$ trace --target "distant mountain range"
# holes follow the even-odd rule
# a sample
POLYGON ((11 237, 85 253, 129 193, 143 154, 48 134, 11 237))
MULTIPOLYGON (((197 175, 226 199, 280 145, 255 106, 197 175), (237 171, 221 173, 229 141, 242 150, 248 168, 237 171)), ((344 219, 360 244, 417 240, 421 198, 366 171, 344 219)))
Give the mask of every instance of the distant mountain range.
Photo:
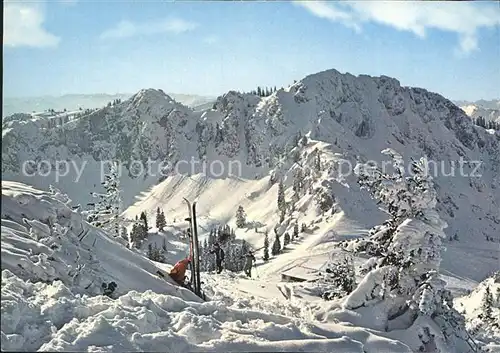
POLYGON ((500 100, 479 100, 474 102, 464 101, 456 101, 455 103, 470 117, 474 119, 481 117, 485 118, 487 122, 488 121, 494 121, 500 124, 500 100))
MULTIPOLYGON (((71 94, 59 96, 47 96, 16 98, 4 98, 3 102, 2 117, 6 117, 15 113, 27 113, 42 112, 51 109, 58 111, 62 111, 65 109, 69 111, 78 110, 79 108, 88 109, 102 108, 110 102, 118 99, 125 100, 134 95, 131 93, 109 94, 71 94)), ((215 100, 215 97, 211 97, 188 94, 181 94, 169 93, 169 96, 186 106, 194 108, 200 105, 206 104, 215 100)))
POLYGON ((454 101, 455 104, 459 106, 475 105, 482 108, 487 109, 500 109, 500 99, 489 100, 485 100, 481 99, 482 100, 472 101, 460 100, 454 101))

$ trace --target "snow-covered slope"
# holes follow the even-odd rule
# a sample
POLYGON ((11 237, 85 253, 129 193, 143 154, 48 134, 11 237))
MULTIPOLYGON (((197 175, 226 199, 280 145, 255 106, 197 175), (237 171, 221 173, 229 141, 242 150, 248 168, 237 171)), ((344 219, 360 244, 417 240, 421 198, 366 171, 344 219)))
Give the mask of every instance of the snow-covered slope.
MULTIPOLYGON (((143 291, 150 289, 160 293, 178 293, 178 288, 161 279, 156 275, 157 268, 153 263, 141 255, 129 250, 122 244, 110 239, 108 235, 86 223, 78 212, 72 210, 69 199, 59 192, 45 192, 20 183, 2 181, 2 235, 1 262, 2 270, 8 270, 25 281, 42 282, 51 283, 56 280, 60 280, 75 293, 93 295, 102 293, 101 284, 113 281, 118 284, 117 293, 122 294, 133 289, 143 291)), ((189 291, 181 290, 186 299, 197 300, 189 291)))
MULTIPOLYGON (((20 164, 28 159, 71 160, 80 165, 87 163, 82 177, 75 184, 75 171, 59 180, 58 187, 69 193, 74 201, 84 203, 90 201, 89 193, 98 187, 100 179, 100 161, 115 158, 125 163, 122 180, 124 192, 124 206, 135 204, 126 214, 133 217, 142 209, 153 211, 159 206, 177 217, 185 217, 182 196, 200 197, 200 215, 204 220, 201 225, 207 228, 209 223, 232 222, 237 205, 243 204, 253 223, 271 231, 279 218, 276 202, 277 185, 270 183, 270 176, 285 175, 287 201, 292 197, 293 176, 299 165, 312 166, 316 147, 320 153, 324 169, 312 187, 336 194, 339 209, 345 214, 345 222, 358 225, 354 235, 360 235, 383 217, 365 192, 360 191, 353 176, 338 177, 341 161, 381 161, 380 151, 390 146, 408 161, 413 157, 428 156, 439 168, 435 181, 438 191, 440 216, 450 225, 446 230, 449 236, 457 235, 459 241, 447 244, 448 252, 442 266, 460 276, 480 280, 498 263, 497 239, 500 220, 500 133, 492 135, 473 125, 460 108, 441 96, 418 88, 401 87, 397 80, 387 77, 354 76, 331 70, 312 75, 265 98, 231 91, 218 99, 211 110, 194 111, 176 102, 160 90, 143 90, 122 103, 96 111, 56 128, 49 128, 34 120, 24 122, 12 121, 3 126, 2 150, 4 179, 18 180, 45 188, 55 183, 55 175, 31 177, 20 175, 20 164), (170 176, 152 189, 162 179, 159 175, 133 178, 129 175, 140 167, 131 165, 132 161, 141 161, 145 164, 148 160, 174 162, 206 159, 208 165, 219 160, 225 169, 220 177, 218 164, 202 176, 203 169, 192 170, 184 163, 178 175, 170 176), (481 162, 480 177, 459 176, 459 160, 481 162), (241 170, 228 168, 230 161, 241 163, 241 170), (303 147, 300 136, 308 136, 308 141, 303 147), (456 176, 449 176, 453 162, 456 176), (486 237, 495 238, 497 243, 486 241, 486 237)), ((295 214, 287 218, 317 223, 317 231, 326 234, 330 228, 326 219, 320 221, 316 206, 323 193, 302 196, 295 214)), ((262 234, 249 229, 237 235, 255 239, 255 244, 262 242, 262 234)), ((473 164, 464 168, 467 174, 476 168, 473 164)))
POLYGON ((169 267, 151 262, 82 221, 81 216, 70 208, 70 200, 58 191, 46 192, 16 182, 2 182, 2 239, 1 338, 2 350, 40 351, 173 351, 177 352, 200 351, 278 351, 290 352, 305 351, 352 352, 411 352, 410 348, 396 338, 387 338, 385 333, 337 323, 329 320, 323 308, 297 298, 294 302, 281 302, 276 298, 263 304, 262 299, 226 285, 228 281, 215 282, 204 275, 206 292, 211 301, 201 303, 192 293, 154 275, 158 266, 169 267), (100 285, 113 280, 119 285, 112 298, 101 295, 100 285))

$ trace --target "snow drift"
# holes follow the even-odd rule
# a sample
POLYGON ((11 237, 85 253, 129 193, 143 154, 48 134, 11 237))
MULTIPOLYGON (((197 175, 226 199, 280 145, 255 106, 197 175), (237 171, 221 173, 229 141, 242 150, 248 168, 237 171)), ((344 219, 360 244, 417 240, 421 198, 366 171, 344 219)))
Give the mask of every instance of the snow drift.
POLYGON ((393 339, 359 328, 347 327, 326 321, 321 323, 309 316, 288 312, 272 312, 269 307, 264 308, 257 298, 240 296, 232 290, 227 291, 216 289, 216 282, 207 283, 207 289, 212 301, 202 302, 189 291, 178 288, 154 275, 156 265, 81 220, 81 216, 69 207, 70 200, 58 191, 45 192, 20 183, 2 182, 2 304, 1 342, 3 350, 42 351, 233 351, 275 351, 396 352, 410 352, 407 346, 393 339), (111 280, 117 281, 118 289, 112 298, 100 294, 100 283, 111 280))

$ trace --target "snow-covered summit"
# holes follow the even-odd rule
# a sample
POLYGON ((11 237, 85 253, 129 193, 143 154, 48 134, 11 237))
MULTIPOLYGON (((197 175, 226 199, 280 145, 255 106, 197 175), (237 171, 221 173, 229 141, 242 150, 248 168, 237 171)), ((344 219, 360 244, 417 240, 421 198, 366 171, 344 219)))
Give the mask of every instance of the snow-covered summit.
POLYGON ((160 89, 148 88, 150 89, 143 89, 141 90, 130 98, 129 99, 133 105, 141 104, 146 104, 144 105, 153 104, 174 104, 175 100, 165 93, 160 89))

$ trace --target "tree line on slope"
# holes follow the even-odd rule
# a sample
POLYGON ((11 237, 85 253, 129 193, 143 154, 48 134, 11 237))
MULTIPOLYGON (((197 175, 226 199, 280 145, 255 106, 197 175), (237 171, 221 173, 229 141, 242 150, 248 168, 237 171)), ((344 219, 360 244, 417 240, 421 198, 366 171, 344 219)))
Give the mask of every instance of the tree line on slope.
POLYGON ((485 118, 480 116, 479 118, 473 119, 474 124, 481 127, 486 128, 484 129, 500 130, 500 123, 498 123, 492 120, 486 121, 486 119, 485 118))
POLYGON ((277 91, 276 86, 269 88, 271 87, 262 87, 258 86, 256 90, 253 90, 248 93, 256 95, 262 97, 267 97, 271 95, 277 91))
MULTIPOLYGON (((279 216, 279 220, 274 228, 274 241, 270 244, 269 234, 266 230, 264 235, 263 260, 268 262, 270 255, 275 256, 279 255, 290 243, 299 237, 299 222, 295 220, 291 234, 287 231, 283 231, 290 225, 290 219, 285 219, 288 214, 291 218, 296 210, 296 203, 307 193, 313 196, 317 206, 323 216, 328 212, 335 213, 335 197, 332 192, 321 186, 313 187, 314 182, 320 179, 323 171, 328 170, 327 166, 322 162, 321 153, 317 148, 313 151, 312 165, 311 169, 307 168, 300 160, 307 159, 307 152, 303 152, 304 147, 309 143, 308 138, 299 132, 295 137, 291 145, 287 150, 279 152, 277 168, 277 172, 272 174, 270 178, 270 186, 278 181, 277 207, 279 216), (291 200, 287 201, 285 195, 285 188, 283 178, 280 173, 280 169, 286 159, 292 162, 295 166, 292 183, 293 194, 291 200)), ((242 206, 239 206, 236 215, 236 223, 239 228, 243 228, 246 224, 246 215, 242 206)), ((300 230, 303 233, 307 231, 306 223, 302 223, 300 230)))
MULTIPOLYGON (((281 244, 281 235, 279 231, 279 225, 277 224, 274 229, 274 233, 275 237, 271 248, 269 248, 270 244, 269 239, 269 233, 266 229, 264 233, 263 248, 263 254, 262 259, 267 262, 270 258, 269 250, 271 250, 271 255, 275 256, 280 254, 290 243, 299 237, 299 227, 297 221, 294 225, 293 231, 291 235, 288 231, 283 234, 283 247, 281 244)), ((243 228, 247 224, 246 219, 246 214, 243 207, 240 205, 237 210, 236 215, 236 224, 238 228, 243 228)), ((302 223, 302 232, 306 231, 306 225, 302 223)), ((256 231, 257 233, 257 226, 256 231)))
POLYGON ((224 261, 224 269, 234 272, 239 272, 243 270, 245 261, 244 256, 251 250, 251 246, 247 241, 240 239, 236 239, 235 231, 227 225, 220 225, 211 229, 209 234, 202 244, 199 245, 200 253, 202 254, 200 263, 202 271, 210 272, 216 270, 216 262, 215 255, 210 254, 215 244, 219 244, 225 254, 224 261))
MULTIPOLYGON (((90 193, 98 200, 87 204, 91 208, 82 212, 88 222, 92 225, 103 230, 118 240, 122 239, 129 248, 140 248, 148 236, 149 227, 146 212, 141 212, 140 216, 131 221, 124 219, 121 215, 121 194, 118 167, 116 163, 110 166, 109 174, 105 175, 105 179, 101 184, 104 190, 102 193, 94 192, 90 193), (128 235, 125 225, 130 223, 132 222, 132 230, 128 235)), ((166 241, 163 238, 163 243, 160 248, 156 244, 148 244, 147 257, 155 261, 165 262, 165 255, 167 251, 166 241)), ((163 211, 158 207, 156 217, 156 226, 159 231, 162 231, 166 225, 166 219, 163 211)))

